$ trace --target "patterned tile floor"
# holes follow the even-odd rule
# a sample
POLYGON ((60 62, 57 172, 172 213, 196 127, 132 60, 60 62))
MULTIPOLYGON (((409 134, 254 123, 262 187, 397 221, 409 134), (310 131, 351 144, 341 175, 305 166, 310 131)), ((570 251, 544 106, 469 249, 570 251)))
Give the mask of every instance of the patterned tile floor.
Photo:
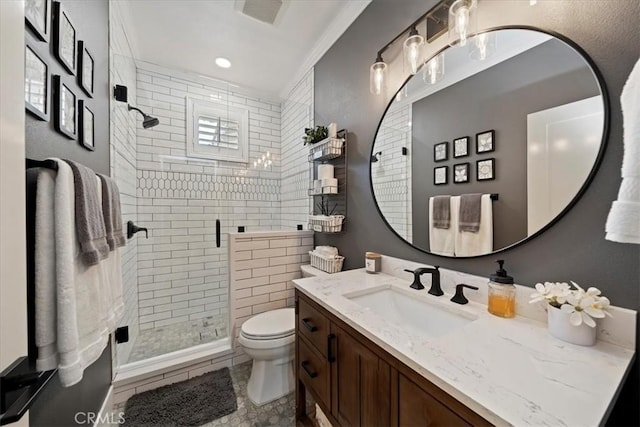
POLYGON ((246 395, 247 385, 251 370, 252 363, 251 361, 233 367, 230 371, 233 380, 234 388, 237 398, 237 411, 207 424, 202 427, 218 427, 225 426, 238 427, 295 426, 295 393, 292 393, 273 402, 258 407, 251 402, 246 395))
POLYGON ((170 325, 142 331, 139 333, 128 361, 129 363, 187 348, 192 346, 211 342, 227 336, 227 313, 221 315, 209 317, 202 319, 170 325))

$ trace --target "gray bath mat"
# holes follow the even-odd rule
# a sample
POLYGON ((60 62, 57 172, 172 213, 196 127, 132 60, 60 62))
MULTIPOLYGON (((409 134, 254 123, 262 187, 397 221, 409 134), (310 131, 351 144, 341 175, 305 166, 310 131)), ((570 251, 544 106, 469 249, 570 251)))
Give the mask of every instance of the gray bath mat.
POLYGON ((165 386, 135 395, 127 401, 124 416, 126 426, 151 426, 155 427, 164 426, 199 426, 229 414, 237 410, 237 403, 232 381, 228 367, 223 369, 196 377, 189 380, 165 386))

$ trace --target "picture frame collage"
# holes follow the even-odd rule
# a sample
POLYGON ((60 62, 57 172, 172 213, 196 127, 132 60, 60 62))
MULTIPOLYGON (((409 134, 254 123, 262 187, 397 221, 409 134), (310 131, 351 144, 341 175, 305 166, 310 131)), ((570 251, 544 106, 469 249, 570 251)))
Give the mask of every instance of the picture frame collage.
POLYGON ((45 121, 53 120, 54 129, 71 140, 76 140, 85 148, 91 151, 95 150, 95 116, 92 104, 95 87, 95 58, 85 40, 79 40, 79 34, 69 14, 60 2, 51 0, 25 0, 25 23, 32 37, 26 37, 25 46, 25 109, 36 118, 45 121), (54 74, 47 60, 50 40, 55 57, 66 73, 54 74), (86 95, 86 99, 79 99, 82 94, 86 95))
MULTIPOLYGON (((477 133, 475 137, 475 154, 482 155, 495 151, 495 130, 489 130, 477 133)), ((486 181, 495 179, 495 158, 484 158, 476 160, 476 181, 486 181)), ((455 184, 469 183, 471 179, 471 163, 468 162, 452 164, 452 182, 455 184)), ((467 136, 463 136, 452 141, 451 148, 453 160, 470 156, 470 149, 471 137, 467 136)), ((434 163, 449 161, 449 141, 434 144, 434 163)), ((449 183, 449 165, 434 166, 434 185, 445 185, 449 183)))

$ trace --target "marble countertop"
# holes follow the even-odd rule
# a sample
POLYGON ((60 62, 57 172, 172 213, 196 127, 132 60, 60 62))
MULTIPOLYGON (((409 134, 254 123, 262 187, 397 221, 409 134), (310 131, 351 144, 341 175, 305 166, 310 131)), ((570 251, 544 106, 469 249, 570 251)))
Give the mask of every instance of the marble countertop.
POLYGON ((367 274, 363 268, 326 276, 294 280, 296 288, 421 375, 491 422, 497 425, 536 426, 583 426, 598 425, 605 420, 634 357, 634 350, 601 341, 592 347, 583 347, 563 342, 550 336, 544 322, 520 316, 510 319, 503 319, 489 314, 483 304, 472 301, 464 307, 450 302, 451 294, 446 292, 444 296, 434 297, 424 290, 416 291, 409 288, 410 280, 386 274, 367 274), (349 299, 345 295, 385 287, 396 288, 415 298, 476 319, 439 337, 430 337, 404 325, 391 323, 372 311, 349 299))

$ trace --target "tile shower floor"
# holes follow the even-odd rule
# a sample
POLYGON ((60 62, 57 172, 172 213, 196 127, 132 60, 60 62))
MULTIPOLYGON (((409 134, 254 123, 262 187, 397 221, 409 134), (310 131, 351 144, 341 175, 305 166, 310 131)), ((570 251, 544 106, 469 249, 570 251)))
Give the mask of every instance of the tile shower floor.
POLYGON ((216 316, 211 316, 206 318, 140 331, 128 360, 129 363, 138 361, 198 345, 211 342, 228 336, 227 327, 227 314, 223 314, 216 316))

